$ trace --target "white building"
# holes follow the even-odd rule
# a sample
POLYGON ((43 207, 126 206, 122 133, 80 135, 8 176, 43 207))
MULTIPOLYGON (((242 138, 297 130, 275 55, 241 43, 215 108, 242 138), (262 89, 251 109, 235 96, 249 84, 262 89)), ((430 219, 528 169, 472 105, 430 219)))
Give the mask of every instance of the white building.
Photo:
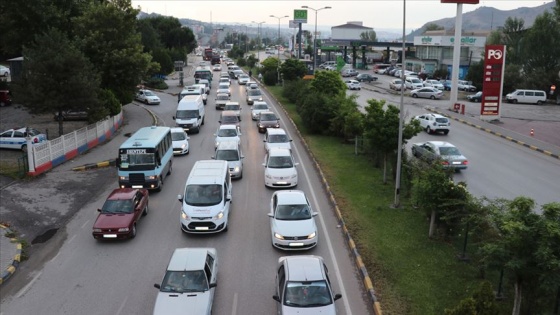
POLYGON ((360 35, 361 33, 373 30, 373 28, 369 27, 364 27, 362 22, 352 21, 345 24, 337 26, 331 27, 332 34, 331 39, 335 41, 338 40, 359 40, 361 39, 360 35))

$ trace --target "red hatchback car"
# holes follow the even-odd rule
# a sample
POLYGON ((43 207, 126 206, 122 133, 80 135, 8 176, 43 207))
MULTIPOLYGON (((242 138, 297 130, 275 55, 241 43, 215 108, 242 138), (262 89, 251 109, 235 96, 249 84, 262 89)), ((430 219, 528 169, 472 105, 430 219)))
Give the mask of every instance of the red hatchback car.
POLYGON ((92 234, 95 239, 118 239, 135 238, 137 229, 136 225, 141 216, 145 216, 148 212, 149 195, 147 189, 117 188, 109 195, 102 208, 97 210, 100 212, 93 226, 93 230, 92 234))

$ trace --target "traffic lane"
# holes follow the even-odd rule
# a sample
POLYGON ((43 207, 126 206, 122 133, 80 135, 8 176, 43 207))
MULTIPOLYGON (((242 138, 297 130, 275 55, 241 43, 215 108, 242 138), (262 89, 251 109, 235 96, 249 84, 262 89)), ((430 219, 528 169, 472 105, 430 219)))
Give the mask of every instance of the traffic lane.
POLYGON ((269 95, 265 92, 265 101, 273 106, 274 110, 280 116, 281 128, 285 129, 291 139, 295 139, 292 143, 295 158, 300 164, 298 170, 300 181, 297 188, 305 191, 313 207, 320 213, 317 217, 320 233, 317 247, 311 250, 313 254, 320 255, 324 257, 330 272, 330 277, 336 292, 343 294, 343 299, 337 302, 337 309, 343 314, 367 314, 371 312, 362 282, 362 278, 355 264, 354 259, 347 246, 346 239, 341 230, 338 219, 331 205, 329 197, 324 191, 320 175, 315 171, 312 159, 307 153, 303 145, 299 140, 295 129, 289 121, 289 117, 272 100, 269 95))

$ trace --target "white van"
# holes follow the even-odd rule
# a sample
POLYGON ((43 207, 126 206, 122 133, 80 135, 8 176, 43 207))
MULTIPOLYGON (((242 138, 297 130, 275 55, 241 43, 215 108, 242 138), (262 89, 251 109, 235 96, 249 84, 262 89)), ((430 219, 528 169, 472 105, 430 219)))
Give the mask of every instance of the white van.
POLYGON ((540 105, 546 102, 546 92, 541 90, 516 90, 511 93, 506 95, 506 100, 510 103, 527 103, 536 104, 540 105))
POLYGON ((182 127, 187 133, 194 132, 199 133, 200 131, 201 125, 204 125, 205 112, 202 97, 201 95, 187 95, 182 98, 177 107, 176 114, 172 117, 175 121, 177 126, 182 127))
POLYGON ((230 173, 228 167, 228 162, 223 160, 199 160, 194 165, 187 179, 183 196, 179 194, 178 199, 181 203, 182 207, 180 216, 181 228, 184 232, 191 233, 216 233, 222 231, 227 231, 232 195, 232 187, 230 173))
POLYGON ((182 91, 178 94, 178 103, 184 96, 189 95, 200 95, 202 96, 204 105, 206 105, 207 101, 207 96, 205 93, 205 86, 196 84, 191 86, 184 87, 182 91))

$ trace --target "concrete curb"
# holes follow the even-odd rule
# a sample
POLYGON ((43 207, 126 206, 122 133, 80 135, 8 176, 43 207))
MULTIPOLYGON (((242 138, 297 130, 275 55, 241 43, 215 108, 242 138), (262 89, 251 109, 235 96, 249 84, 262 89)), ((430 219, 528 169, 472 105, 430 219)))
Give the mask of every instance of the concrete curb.
MULTIPOLYGON (((2 273, 0 281, 0 285, 1 285, 7 281, 15 272, 20 264, 22 251, 22 243, 20 242, 15 238, 11 238, 10 240, 12 243, 16 243, 16 253, 13 258, 12 264, 5 269, 2 273)), ((10 233, 12 232, 9 228, 5 226, 0 224, 0 229, 2 229, 4 233, 10 233)), ((1 235, 0 237, 4 237, 4 235, 1 235)))
POLYGON ((267 94, 278 103, 296 131, 301 142, 304 146, 307 152, 311 158, 314 166, 322 181, 323 187, 329 196, 330 201, 335 211, 339 224, 342 229, 348 245, 349 246, 358 268, 364 285, 371 302, 375 315, 382 315, 380 302, 378 301, 373 287, 373 283, 369 275, 354 241, 353 240, 346 226, 342 215, 335 198, 330 188, 330 186, 324 175, 320 166, 311 150, 294 122, 291 118, 286 110, 279 100, 270 93, 267 94))
POLYGON ((115 166, 116 164, 116 159, 110 159, 112 160, 108 160, 96 163, 87 164, 82 166, 77 166, 79 167, 72 168, 72 171, 82 171, 100 168, 102 167, 115 166))
POLYGON ((468 121, 463 119, 454 117, 445 113, 441 111, 430 107, 426 107, 427 110, 444 116, 464 124, 478 129, 494 135, 502 138, 514 143, 521 145, 530 149, 544 154, 557 159, 560 159, 560 155, 555 154, 549 151, 541 149, 533 145, 530 145, 524 142, 502 134, 468 121))

